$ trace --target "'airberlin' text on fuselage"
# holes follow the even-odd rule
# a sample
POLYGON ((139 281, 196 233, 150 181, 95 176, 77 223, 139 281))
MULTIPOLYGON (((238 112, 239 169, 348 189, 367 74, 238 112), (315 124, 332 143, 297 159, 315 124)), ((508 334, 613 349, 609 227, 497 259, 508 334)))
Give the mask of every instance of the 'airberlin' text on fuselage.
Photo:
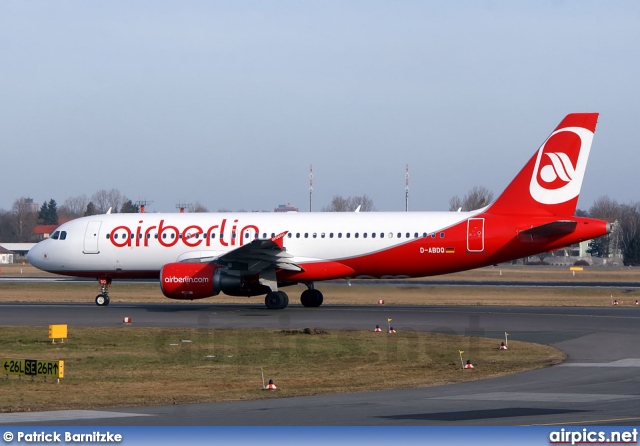
POLYGON ((230 237, 225 237, 225 231, 228 219, 223 219, 221 223, 204 228, 197 225, 190 225, 183 229, 170 225, 166 225, 163 218, 157 226, 153 225, 146 228, 142 226, 143 220, 139 221, 139 225, 134 229, 124 226, 119 226, 112 229, 108 238, 115 247, 148 247, 151 240, 156 240, 161 246, 171 247, 181 242, 188 247, 209 246, 216 242, 223 246, 242 246, 245 242, 250 241, 260 232, 256 225, 247 225, 238 230, 238 220, 234 220, 231 228, 230 237))

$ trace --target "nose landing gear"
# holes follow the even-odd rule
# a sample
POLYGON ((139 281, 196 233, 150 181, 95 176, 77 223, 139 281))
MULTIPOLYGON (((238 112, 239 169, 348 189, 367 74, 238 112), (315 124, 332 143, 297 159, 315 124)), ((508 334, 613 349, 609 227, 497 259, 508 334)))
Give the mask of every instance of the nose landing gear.
POLYGON ((101 306, 105 306, 109 305, 110 300, 108 294, 108 289, 111 284, 111 278, 102 278, 102 277, 98 279, 100 285, 100 289, 101 293, 96 296, 95 301, 96 305, 101 306))

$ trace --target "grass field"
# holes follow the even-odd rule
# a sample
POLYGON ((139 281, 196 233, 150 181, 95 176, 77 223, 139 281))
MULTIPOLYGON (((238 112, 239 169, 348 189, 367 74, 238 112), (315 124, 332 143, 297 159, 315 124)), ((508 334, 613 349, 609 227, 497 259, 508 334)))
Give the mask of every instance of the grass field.
MULTIPOLYGON (((595 269, 573 272, 567 268, 553 267, 491 267, 459 273, 428 278, 435 281, 451 280, 466 281, 501 281, 510 285, 519 281, 564 282, 564 287, 518 287, 434 286, 412 285, 411 279, 396 282, 392 285, 373 285, 363 281, 354 282, 351 287, 340 281, 315 284, 323 292, 325 305, 373 305, 384 299, 384 305, 486 305, 581 306, 610 306, 615 299, 621 305, 634 305, 636 299, 640 299, 640 270, 625 268, 595 269), (589 288, 571 286, 583 281, 637 283, 638 287, 618 288, 599 287, 589 288)), ((79 284, 30 284, 8 283, 0 284, 0 302, 92 302, 99 291, 97 282, 79 284)), ((111 303, 186 303, 182 301, 170 300, 163 296, 157 284, 139 284, 128 282, 114 282, 110 292, 111 303)), ((230 297, 222 294, 211 298, 193 301, 198 304, 232 303, 247 304, 263 304, 264 297, 230 297)), ((54 276, 27 265, 2 266, 3 276, 10 277, 54 276)), ((300 293, 305 289, 302 285, 282 289, 288 293, 291 303, 298 303, 300 293)))
POLYGON ((427 333, 380 333, 355 331, 277 330, 154 329, 123 326, 119 328, 89 328, 69 327, 69 338, 63 343, 52 344, 47 338, 47 327, 0 327, 1 356, 7 358, 64 360, 65 374, 59 384, 38 378, 33 382, 27 378, 20 380, 15 376, 0 381, 0 411, 8 412, 193 403, 296 396, 426 386, 482 379, 561 363, 565 355, 551 347, 510 341, 508 351, 498 350, 498 340, 427 333), (275 392, 262 391, 261 367, 266 380, 272 378, 279 389, 275 392), (458 350, 464 350, 463 360, 471 359, 475 366, 474 370, 462 370, 458 350))

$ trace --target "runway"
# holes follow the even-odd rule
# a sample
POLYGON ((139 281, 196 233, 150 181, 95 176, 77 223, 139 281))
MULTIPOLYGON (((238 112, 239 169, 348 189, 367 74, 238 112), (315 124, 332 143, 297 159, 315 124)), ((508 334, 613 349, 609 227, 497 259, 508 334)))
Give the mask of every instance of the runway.
POLYGON ((47 425, 432 425, 527 425, 560 424, 637 425, 640 421, 640 307, 593 308, 561 307, 467 307, 324 306, 316 309, 293 305, 282 311, 270 311, 260 305, 117 305, 98 307, 92 304, 1 304, 0 309, 0 325, 42 325, 66 323, 72 326, 120 326, 123 316, 131 316, 134 326, 201 328, 321 328, 335 330, 371 330, 371 321, 391 316, 396 330, 440 332, 501 338, 506 330, 512 339, 550 344, 566 352, 569 359, 562 365, 501 378, 444 386, 376 392, 208 404, 181 405, 89 411, 69 411, 23 414, 0 414, 0 424, 47 425))

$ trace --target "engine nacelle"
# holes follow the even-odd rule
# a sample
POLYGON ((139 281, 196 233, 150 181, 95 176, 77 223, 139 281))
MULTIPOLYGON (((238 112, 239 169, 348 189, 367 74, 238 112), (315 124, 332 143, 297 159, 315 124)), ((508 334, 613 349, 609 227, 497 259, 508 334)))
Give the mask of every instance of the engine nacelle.
POLYGON ((214 288, 213 277, 218 266, 206 263, 172 263, 164 266, 160 272, 161 290, 166 297, 174 299, 197 299, 209 297, 216 295, 219 291, 214 288))
POLYGON ((169 298, 176 299, 199 299, 214 296, 226 290, 238 289, 243 287, 243 281, 241 277, 230 275, 217 265, 208 263, 179 263, 166 264, 162 269, 160 273, 161 288, 164 295, 169 298))

